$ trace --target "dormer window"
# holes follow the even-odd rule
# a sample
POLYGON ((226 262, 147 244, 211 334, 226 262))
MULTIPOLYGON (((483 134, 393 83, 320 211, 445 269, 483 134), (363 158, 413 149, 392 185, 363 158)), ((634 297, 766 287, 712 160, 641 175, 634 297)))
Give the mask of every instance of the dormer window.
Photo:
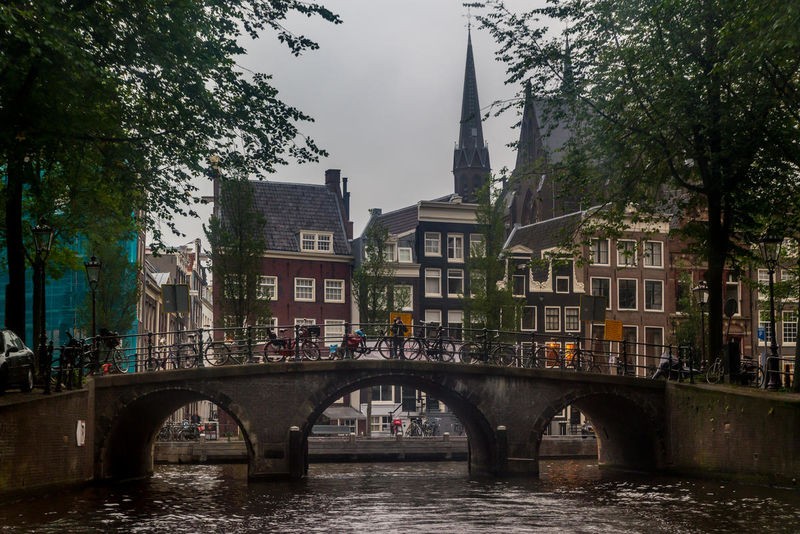
POLYGON ((331 233, 321 232, 307 232, 305 231, 300 233, 301 252, 311 252, 332 253, 333 249, 332 245, 333 237, 331 233))

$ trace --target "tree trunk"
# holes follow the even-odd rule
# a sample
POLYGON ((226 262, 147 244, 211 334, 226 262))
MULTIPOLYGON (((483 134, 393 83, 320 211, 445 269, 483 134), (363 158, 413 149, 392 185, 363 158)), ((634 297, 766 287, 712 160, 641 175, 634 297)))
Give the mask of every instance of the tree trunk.
POLYGON ((25 277, 25 252, 22 231, 22 199, 24 176, 24 161, 21 150, 17 149, 8 160, 8 176, 5 223, 6 227, 6 252, 8 267, 8 284, 6 288, 5 319, 5 325, 24 339, 26 334, 25 277))

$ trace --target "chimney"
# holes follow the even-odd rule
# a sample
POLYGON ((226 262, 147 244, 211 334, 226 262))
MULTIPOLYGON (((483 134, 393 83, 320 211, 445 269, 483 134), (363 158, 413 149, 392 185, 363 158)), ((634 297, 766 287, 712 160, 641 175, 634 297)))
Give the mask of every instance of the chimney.
POLYGON ((340 199, 342 196, 340 185, 340 179, 341 171, 338 169, 329 169, 325 171, 325 184, 328 189, 336 194, 340 199))
POLYGON ((348 178, 343 176, 342 181, 343 194, 342 197, 346 222, 346 227, 347 231, 348 239, 353 239, 353 223, 350 219, 350 193, 347 186, 348 184, 348 178))
POLYGON ((370 208, 368 211, 372 217, 376 217, 381 215, 382 213, 382 209, 380 208, 370 208))

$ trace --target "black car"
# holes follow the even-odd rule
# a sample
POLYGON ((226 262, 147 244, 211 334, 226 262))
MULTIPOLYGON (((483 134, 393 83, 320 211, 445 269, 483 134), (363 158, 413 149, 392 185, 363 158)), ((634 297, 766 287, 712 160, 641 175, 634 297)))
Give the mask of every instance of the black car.
POLYGON ((0 395, 9 387, 18 387, 25 392, 32 391, 34 384, 34 354, 15 333, 7 329, 2 329, 0 339, 0 395))

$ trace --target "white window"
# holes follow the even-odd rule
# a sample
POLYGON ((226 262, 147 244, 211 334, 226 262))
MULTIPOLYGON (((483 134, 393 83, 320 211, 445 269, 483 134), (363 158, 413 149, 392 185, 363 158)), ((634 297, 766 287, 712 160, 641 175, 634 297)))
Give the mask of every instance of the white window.
POLYGON ((450 338, 457 339, 462 339, 463 317, 463 310, 449 310, 448 313, 448 334, 450 338))
POLYGON ((409 247, 398 247, 398 263, 412 263, 413 261, 412 249, 409 247))
POLYGON ((617 265, 620 267, 629 267, 637 265, 636 248, 636 241, 630 240, 619 240, 617 243, 617 265))
POLYGON ((323 232, 312 232, 304 231, 300 233, 301 250, 305 252, 315 252, 332 253, 333 249, 332 245, 333 237, 331 233, 323 232))
POLYGON ((522 310, 521 322, 520 329, 526 331, 531 331, 536 329, 536 306, 524 306, 522 310))
POLYGON ((645 298, 644 309, 648 311, 663 311, 663 281, 659 280, 645 280, 644 283, 645 298))
POLYGON ((463 262, 464 258, 464 250, 463 235, 459 234, 450 234, 447 236, 448 246, 448 260, 454 262, 463 262))
POLYGON ((591 246, 591 261, 596 265, 610 265, 609 254, 609 243, 608 239, 592 239, 591 246))
POLYGON ((432 326, 437 326, 442 324, 442 314, 441 310, 425 310, 425 315, 424 313, 425 321, 426 325, 432 326))
POLYGON ((277 317, 261 317, 256 319, 255 329, 253 329, 255 341, 260 343, 266 341, 267 337, 267 328, 271 328, 274 332, 277 327, 277 317))
POLYGON ((580 307, 565 307, 565 321, 564 323, 565 327, 565 331, 570 332, 576 332, 580 331, 580 307))
POLYGON ((309 278, 295 278, 294 296, 296 301, 302 301, 311 302, 315 301, 315 279, 309 278))
POLYGON ((644 244, 644 257, 643 261, 645 267, 659 268, 663 267, 663 246, 662 242, 654 241, 646 241, 644 244))
POLYGON ((727 305, 727 300, 734 300, 736 303, 734 310, 734 315, 740 315, 740 284, 736 275, 728 272, 725 288, 725 304, 727 305))
POLYGON ((413 311, 413 285, 395 285, 393 289, 394 304, 394 308, 404 311, 413 311))
POLYGON ((464 290, 464 274, 462 269, 448 269, 447 274, 448 278, 447 282, 448 294, 449 297, 459 297, 463 296, 464 290))
POLYGON ((784 344, 795 344, 797 339, 798 330, 797 329, 797 314, 796 310, 791 310, 787 311, 783 311, 781 323, 782 323, 782 336, 784 344))
POLYGON ((560 307, 551 307, 547 306, 545 309, 545 331, 550 332, 557 332, 561 330, 560 320, 561 316, 561 311, 560 307))
POLYGON ((768 289, 769 287, 769 273, 767 269, 758 269, 757 277, 758 285, 758 298, 761 300, 767 300, 769 297, 768 289))
POLYGON ((441 269, 425 269, 425 296, 441 296, 441 269))
POLYGON ((397 261, 396 255, 397 251, 395 243, 385 243, 384 256, 385 261, 389 262, 393 262, 397 261))
POLYGON ((425 256, 441 256, 441 238, 440 233, 436 232, 424 232, 424 246, 425 256))
POLYGON ((525 275, 512 275, 512 296, 517 297, 525 297, 525 275))
POLYGON ((294 325, 305 326, 315 325, 316 324, 316 320, 312 318, 295 318, 294 321, 294 325))
POLYGON ((618 279, 617 283, 618 285, 618 310, 637 310, 637 280, 633 279, 618 279))
POLYGON ((341 343, 345 332, 345 321, 338 319, 325 319, 324 322, 324 332, 323 330, 324 342, 326 345, 337 344, 341 343))
POLYGON ((260 299, 268 299, 272 301, 277 301, 277 289, 278 289, 276 276, 259 276, 259 285, 257 289, 257 297, 260 299))
POLYGON ((469 271, 470 285, 470 296, 478 296, 482 295, 486 293, 485 286, 486 285, 484 273, 481 270, 475 269, 469 271))
POLYGON ((345 285, 344 280, 326 279, 325 282, 325 302, 340 303, 345 302, 344 291, 344 287, 345 285))
MULTIPOLYGON (((769 312, 769 310, 761 310, 759 314, 759 329, 763 329, 765 336, 765 343, 770 345, 772 338, 772 333, 769 312)), ((777 330, 777 324, 776 327, 777 330)))
POLYGON ((469 238, 470 240, 470 248, 469 253, 470 257, 485 257, 485 251, 484 236, 480 234, 470 234, 469 238))

